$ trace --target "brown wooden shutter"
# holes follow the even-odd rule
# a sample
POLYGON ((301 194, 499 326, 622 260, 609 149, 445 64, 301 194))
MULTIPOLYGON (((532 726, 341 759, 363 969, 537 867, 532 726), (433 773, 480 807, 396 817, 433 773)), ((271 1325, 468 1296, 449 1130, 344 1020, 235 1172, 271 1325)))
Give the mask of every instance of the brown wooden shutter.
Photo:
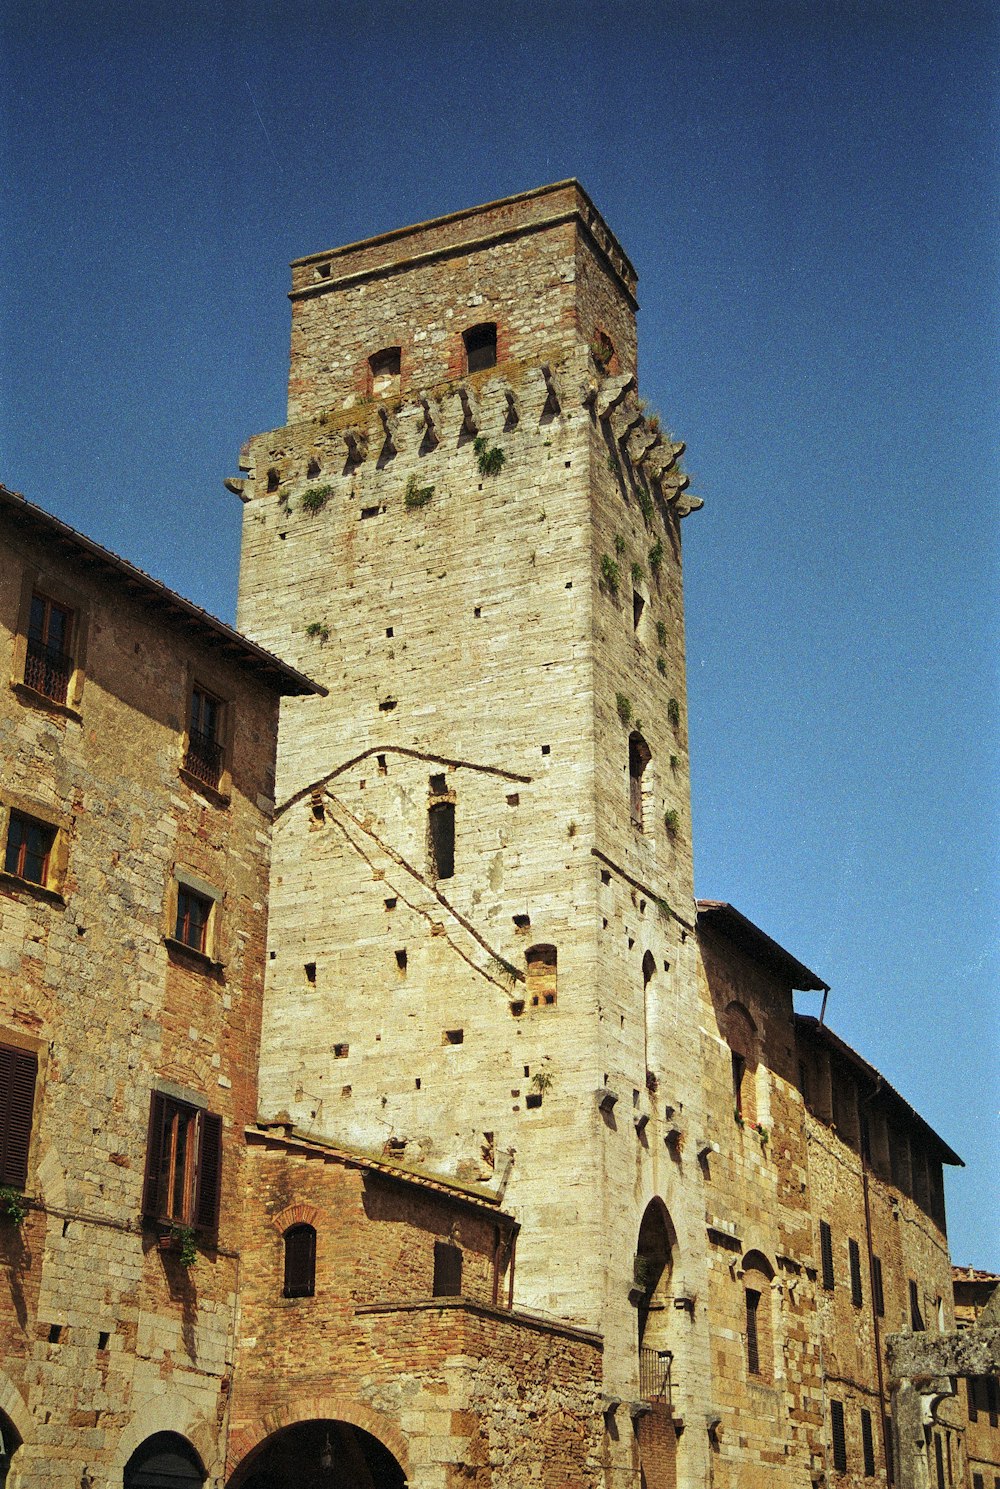
POLYGON ((832 1244, 832 1236, 830 1224, 820 1220, 820 1232, 822 1275, 822 1285, 825 1290, 833 1290, 835 1285, 832 1244))
POLYGON ((0 1183, 22 1190, 26 1183, 37 1069, 37 1056, 31 1052, 4 1046, 0 1050, 0 1183))
POLYGON ((865 1477, 873 1477, 875 1473, 875 1466, 874 1445, 871 1413, 865 1409, 860 1410, 864 1471, 865 1477))
POLYGON ((757 1312, 761 1295, 757 1290, 746 1289, 746 1327, 747 1369, 749 1374, 760 1375, 759 1349, 757 1325, 757 1312))
POLYGON ((167 1098, 161 1093, 154 1090, 151 1094, 150 1114, 147 1138, 146 1161, 142 1206, 143 1218, 158 1219, 160 1204, 160 1180, 164 1127, 166 1118, 167 1098))
POLYGON ((307 1224, 299 1224, 285 1232, 284 1283, 284 1297, 312 1297, 315 1291, 315 1271, 316 1233, 313 1227, 307 1224))
POLYGON ((847 1471, 847 1455, 843 1404, 837 1400, 831 1399, 830 1405, 831 1411, 831 1426, 834 1467, 836 1471, 843 1473, 847 1471))
POLYGON ((217 1230, 219 1212, 222 1146, 222 1117, 205 1112, 201 1116, 201 1137, 198 1172, 195 1224, 198 1228, 213 1233, 217 1230))
POLYGON ((862 1306, 863 1299, 859 1244, 855 1239, 849 1239, 849 1260, 852 1303, 858 1307, 862 1306))
POLYGON ((885 1313, 882 1268, 880 1257, 873 1256, 872 1260, 873 1266, 873 1293, 875 1310, 878 1317, 884 1317, 885 1313))
POLYGON ((462 1253, 460 1248, 445 1242, 435 1242, 434 1251, 434 1271, 433 1296, 459 1296, 461 1292, 462 1270, 462 1253))

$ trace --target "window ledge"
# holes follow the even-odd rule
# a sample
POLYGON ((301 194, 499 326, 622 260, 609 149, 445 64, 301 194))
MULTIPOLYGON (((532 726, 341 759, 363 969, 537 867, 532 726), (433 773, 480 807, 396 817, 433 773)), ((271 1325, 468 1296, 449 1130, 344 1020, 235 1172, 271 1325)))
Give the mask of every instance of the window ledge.
POLYGON ((77 709, 60 703, 22 681, 13 681, 10 688, 22 703, 79 723, 83 722, 82 715, 77 709))
POLYGON ((24 892, 32 897, 57 906, 64 907, 66 903, 64 896, 58 891, 41 884, 21 878, 4 870, 0 870, 0 888, 11 893, 24 892))
POLYGON ((205 783, 185 766, 181 765, 179 769, 179 774, 182 780, 193 790, 204 797, 212 804, 223 809, 228 808, 231 803, 231 796, 205 783))
POLYGON ((224 963, 214 960, 205 953, 171 936, 164 936, 163 940, 171 959, 186 962, 192 966, 221 980, 224 970, 224 963))

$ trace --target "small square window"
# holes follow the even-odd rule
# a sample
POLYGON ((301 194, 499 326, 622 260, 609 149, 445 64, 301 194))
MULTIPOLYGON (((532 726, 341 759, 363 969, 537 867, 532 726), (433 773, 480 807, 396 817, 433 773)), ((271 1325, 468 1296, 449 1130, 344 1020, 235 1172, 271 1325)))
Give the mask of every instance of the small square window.
POLYGON ((207 954, 209 923, 214 901, 184 885, 179 885, 177 896, 177 913, 175 927, 175 939, 182 944, 203 954, 207 954))
POLYGON ((497 323, 481 323, 466 330, 463 334, 466 357, 466 368, 469 374, 494 367, 497 363, 497 323))
POLYGON ((17 811, 12 811, 10 815, 4 864, 5 871, 18 878, 44 887, 48 885, 52 852, 56 837, 56 828, 48 823, 41 822, 17 811))

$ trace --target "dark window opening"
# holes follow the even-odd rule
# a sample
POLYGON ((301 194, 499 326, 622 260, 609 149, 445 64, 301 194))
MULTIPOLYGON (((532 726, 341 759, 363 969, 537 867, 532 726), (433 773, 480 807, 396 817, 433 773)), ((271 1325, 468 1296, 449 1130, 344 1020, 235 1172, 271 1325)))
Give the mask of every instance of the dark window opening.
POLYGON ((760 1365, 757 1320, 758 1309, 761 1297, 761 1293, 752 1289, 747 1289, 745 1294, 746 1302, 746 1332, 747 1366, 748 1373, 754 1375, 760 1375, 760 1365))
POLYGON ((873 1295, 875 1309, 877 1317, 884 1317, 885 1311, 882 1272, 882 1265, 879 1257, 873 1255, 872 1262, 872 1273, 873 1295))
POLYGON ((862 1307, 863 1297, 859 1245, 857 1241, 849 1238, 849 1261, 851 1292, 852 1303, 857 1307, 862 1307))
POLYGON ((48 1342, 53 1344, 61 1342, 63 1327, 61 1324, 53 1324, 49 1326, 48 1338, 48 1342))
POLYGON ((800 1089, 803 1099, 804 1104, 808 1107, 810 1106, 810 1087, 808 1075, 808 1069, 804 1061, 799 1061, 799 1077, 800 1089))
POLYGON ((744 1056, 732 1050, 731 1055, 732 1079, 734 1098, 735 1110, 738 1115, 743 1116, 743 1089, 746 1072, 746 1060, 744 1056))
POLYGON ((946 1489, 945 1483, 944 1460, 942 1439, 940 1433, 934 1433, 935 1461, 937 1485, 937 1489, 946 1489))
POLYGON ((915 1280, 909 1280, 908 1286, 910 1317, 910 1327, 915 1332, 925 1331, 926 1326, 921 1313, 918 1286, 915 1280))
POLYGON ((455 804, 450 802, 435 802, 430 806, 428 815, 430 848, 430 872, 433 882, 453 878, 455 858, 455 804))
POLYGON ((436 774, 430 776, 430 790, 433 795, 442 795, 447 794, 447 781, 444 773, 436 774))
POLYGON ((462 1250, 449 1242, 434 1242, 434 1259, 433 1296, 461 1296, 462 1270, 462 1250))
POLYGON ((969 1422, 975 1422, 978 1420, 978 1407, 975 1377, 966 1377, 966 1387, 968 1412, 969 1422))
POLYGON ((444 1030, 444 1043, 455 1046, 463 1044, 464 1040, 464 1030, 460 1028, 444 1030))
POLYGON ((72 632, 72 611, 38 592, 32 595, 29 622, 24 680, 26 684, 45 696, 60 704, 66 704, 69 683, 73 668, 73 660, 70 653, 72 632))
POLYGON ((307 982, 314 985, 316 982, 316 962, 309 962, 303 965, 307 982))
POLYGON ((638 630, 645 606, 645 601, 640 592, 633 590, 633 624, 634 630, 638 630))
POLYGON ((177 912, 175 931, 175 939, 184 945, 205 955, 208 942, 208 927, 213 904, 212 900, 183 885, 178 885, 177 912))
POLYGON ((470 374, 494 367, 497 362, 497 323, 481 323, 466 330, 463 334, 466 358, 466 369, 470 374))
POLYGON ((837 1400, 831 1399, 830 1405, 831 1415, 831 1428, 834 1469, 843 1474, 847 1469, 847 1455, 843 1404, 837 1400))
POLYGON ((404 948, 395 950, 395 958, 398 970, 403 974, 407 970, 408 958, 407 950, 404 948))
POLYGON ((222 774, 223 752, 221 741, 223 706, 222 701, 196 684, 192 690, 189 733, 185 762, 186 769, 202 783, 214 789, 218 788, 222 774))
POLYGON ((152 1093, 142 1213, 147 1220, 188 1225, 210 1233, 217 1228, 221 1169, 222 1118, 156 1091, 152 1093))
POLYGON ((347 1058, 349 1054, 349 1044, 345 1042, 334 1043, 333 1049, 334 1057, 338 1059, 347 1058))
POLYGON ((887 1474, 887 1481, 891 1486, 894 1482, 894 1448, 892 1432, 892 1419, 890 1415, 886 1414, 883 1419, 883 1428, 887 1474))
POLYGON ((834 1290, 835 1284, 831 1228, 828 1222, 820 1220, 820 1229, 821 1260, 822 1270, 822 1284, 824 1289, 830 1291, 834 1290))
POLYGON ((634 732, 629 739, 629 794, 630 816, 632 824, 641 831, 643 827, 643 777, 651 757, 648 746, 640 734, 634 732))
POLYGON ((150 1437, 139 1447, 126 1464, 122 1478, 123 1489, 160 1489, 167 1484, 173 1489, 200 1489, 206 1479, 206 1474, 193 1450, 185 1440, 173 1432, 160 1432, 150 1437))
POLYGON ((526 987, 533 1006, 537 1006, 541 1003, 550 1004, 555 1002, 557 991, 557 948, 552 945, 535 945, 526 951, 526 987))
POLYGON ((298 1224, 289 1228, 284 1234, 284 1280, 283 1295, 288 1298, 313 1296, 315 1292, 316 1233, 314 1228, 307 1224, 298 1224))
POLYGON ((862 1408, 860 1412, 864 1470, 865 1477, 875 1477, 875 1463, 874 1446, 871 1415, 869 1411, 862 1408))
POLYGON ((369 359, 370 384, 372 395, 376 397, 385 397, 399 394, 401 386, 401 347, 390 347, 382 350, 372 355, 369 359))
POLYGON ((97 1347, 99 1351, 104 1351, 108 1349, 111 1334, 107 1331, 100 1331, 98 1337, 98 1345, 97 1347))
POLYGON ((0 1044, 0 1183, 20 1191, 26 1184, 37 1070, 37 1056, 32 1052, 0 1044))
POLYGON ((6 872, 23 880, 43 886, 48 883, 51 855, 56 836, 56 830, 53 826, 36 820, 13 810, 10 815, 4 866, 6 872))

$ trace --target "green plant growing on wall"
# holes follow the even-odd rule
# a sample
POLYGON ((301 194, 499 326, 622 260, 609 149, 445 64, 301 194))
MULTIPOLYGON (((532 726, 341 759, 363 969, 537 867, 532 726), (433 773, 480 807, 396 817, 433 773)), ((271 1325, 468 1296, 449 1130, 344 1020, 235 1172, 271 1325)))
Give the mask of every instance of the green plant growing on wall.
POLYGON ((667 666, 663 656, 659 654, 656 665, 658 671, 664 678, 667 674, 667 666))
POLYGON ((628 728, 632 721, 633 715, 633 708, 631 702, 628 697, 621 692, 616 692, 616 707, 619 718, 624 727, 628 728))
POLYGON ((632 584, 641 584, 646 577, 642 570, 642 564, 632 564, 632 584))
POLYGON ((667 707, 667 714, 668 720, 672 727, 676 729, 680 723, 680 706, 678 700, 673 697, 669 699, 667 707))
POLYGON ((669 757, 669 765, 671 770, 676 770, 679 765, 679 757, 675 754, 671 754, 669 757))
POLYGON ((196 1234, 192 1227, 186 1225, 172 1226, 170 1237, 181 1264, 187 1267, 194 1265, 197 1259, 196 1234))
POLYGON ((552 1075, 547 1072, 541 1071, 535 1073, 532 1077, 531 1082, 532 1086, 539 1094, 543 1094, 552 1087, 553 1081, 552 1075))
POLYGON ((26 1203, 22 1194, 8 1186, 0 1186, 0 1215, 9 1223, 15 1226, 20 1226, 26 1217, 28 1212, 26 1203))
POLYGON ((480 435, 475 438, 473 445, 480 474, 485 477, 498 475, 507 461, 503 450, 496 446, 490 447, 486 438, 480 435))
POLYGON ((664 819, 664 823, 667 830, 671 837, 677 837, 680 827, 680 820, 678 811, 673 808, 669 808, 665 814, 664 819))
POLYGON ((665 623, 661 620, 656 621, 656 631, 658 643, 661 647, 666 645, 667 639, 667 629, 665 623))
POLYGON ((668 902, 664 897, 653 897, 653 901, 662 917, 666 920, 670 919, 674 912, 668 902))
POLYGON ((638 498, 643 517, 647 525, 652 521, 654 513, 654 503, 651 495, 645 487, 640 487, 638 491, 638 498))
POLYGON ((305 635, 311 639, 317 639, 324 643, 329 640, 330 634, 329 628, 325 622, 317 621, 312 621, 305 627, 305 635))
POLYGON ((602 582, 613 597, 617 598, 620 579, 620 570, 617 562, 605 553, 602 557, 600 563, 600 573, 602 582))
POLYGON ((407 509, 417 509, 422 507, 430 501, 435 491, 435 485, 420 486, 415 473, 411 473, 404 491, 404 502, 407 509))
POLYGON ((303 510, 310 514, 315 514, 323 509, 333 494, 333 487, 329 485, 324 485, 308 488, 302 495, 300 504, 303 510))
POLYGON ((658 1262, 654 1257, 639 1253, 634 1257, 633 1270, 633 1279, 635 1287, 645 1292, 651 1291, 663 1270, 663 1264, 658 1262))
POLYGON ((614 544, 616 555, 620 558, 625 555, 626 547, 625 539, 620 534, 616 534, 614 544))
POLYGON ((648 559, 651 571, 656 575, 658 575, 664 556, 664 547, 661 539, 657 538, 656 542, 651 547, 648 554, 648 559))
POLYGON ((497 955, 491 955, 489 963, 490 971, 494 977, 510 986, 519 980, 523 980, 523 975, 518 968, 504 958, 497 955))
POLYGON ((611 473, 620 484, 622 475, 620 463, 616 456, 609 453, 608 458, 608 468, 611 473))

